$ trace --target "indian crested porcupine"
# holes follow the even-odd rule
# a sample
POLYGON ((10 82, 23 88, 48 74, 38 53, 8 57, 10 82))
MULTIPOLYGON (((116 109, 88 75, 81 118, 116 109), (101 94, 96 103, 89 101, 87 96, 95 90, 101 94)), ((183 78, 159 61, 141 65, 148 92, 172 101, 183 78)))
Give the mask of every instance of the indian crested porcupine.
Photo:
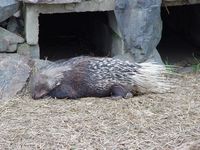
POLYGON ((167 72, 165 66, 152 63, 142 63, 138 64, 113 58, 101 58, 97 57, 79 56, 63 62, 54 64, 42 69, 35 74, 33 78, 32 91, 32 95, 33 99, 38 99, 42 98, 46 96, 50 96, 56 98, 67 98, 74 99, 84 97, 93 97, 120 96, 124 98, 128 97, 136 92, 164 92, 170 89, 170 82, 166 79, 165 75, 167 72))

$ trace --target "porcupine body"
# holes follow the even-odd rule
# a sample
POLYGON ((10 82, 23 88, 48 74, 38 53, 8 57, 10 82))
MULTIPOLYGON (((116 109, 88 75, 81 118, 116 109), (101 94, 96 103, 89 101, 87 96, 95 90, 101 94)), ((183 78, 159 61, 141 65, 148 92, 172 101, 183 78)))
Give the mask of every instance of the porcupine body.
POLYGON ((110 58, 101 58, 97 57, 79 56, 81 57, 76 57, 64 62, 53 65, 43 69, 37 73, 34 77, 32 92, 32 98, 37 99, 42 98, 47 95, 57 98, 69 98, 74 99, 84 97, 97 97, 116 96, 120 96, 125 98, 136 92, 163 92, 169 89, 170 85, 163 74, 165 74, 166 70, 164 66, 151 63, 143 63, 139 64, 133 63, 126 61, 122 61, 118 59, 110 58))

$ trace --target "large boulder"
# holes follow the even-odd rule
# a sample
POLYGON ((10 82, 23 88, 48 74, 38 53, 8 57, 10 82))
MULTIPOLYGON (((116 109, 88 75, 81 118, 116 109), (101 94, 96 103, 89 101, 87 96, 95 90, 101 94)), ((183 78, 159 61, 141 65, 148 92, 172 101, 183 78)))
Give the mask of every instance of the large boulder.
POLYGON ((29 65, 30 60, 17 54, 0 54, 0 99, 7 99, 14 96, 23 89, 26 84, 27 80, 29 77, 31 72, 31 68, 29 65))
POLYGON ((9 30, 3 29, 5 28, 0 27, 0 52, 13 52, 17 50, 17 45, 18 43, 22 43, 24 42, 24 38, 23 38, 20 36, 8 31, 9 30))
POLYGON ((155 61, 161 63, 162 63, 162 61, 156 49, 156 47, 160 40, 161 39, 162 23, 160 15, 161 4, 162 0, 116 0, 116 2, 115 13, 120 30, 122 34, 122 37, 124 41, 124 49, 125 53, 123 57, 127 57, 125 56, 131 57, 133 61, 137 62, 152 61, 150 60, 155 61))
POLYGON ((0 0, 0 22, 2 22, 9 18, 10 17, 16 12, 18 11, 19 7, 19 2, 16 0, 0 0))

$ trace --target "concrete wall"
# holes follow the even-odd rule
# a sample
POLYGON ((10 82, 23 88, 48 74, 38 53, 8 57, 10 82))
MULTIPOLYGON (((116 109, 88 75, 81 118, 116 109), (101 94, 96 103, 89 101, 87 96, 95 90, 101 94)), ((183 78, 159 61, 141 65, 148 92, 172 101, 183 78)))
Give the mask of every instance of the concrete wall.
MULTIPOLYGON (((38 47, 39 48, 38 44, 39 38, 39 19, 38 19, 40 14, 46 14, 61 13, 80 12, 105 11, 109 11, 114 10, 115 4, 115 0, 85 0, 79 1, 79 0, 75 3, 55 4, 56 0, 54 4, 42 3, 38 4, 30 3, 25 3, 25 11, 26 9, 25 18, 25 36, 27 44, 38 47)), ((122 40, 121 39, 121 34, 119 31, 116 20, 114 14, 114 13, 109 15, 109 25, 113 32, 111 33, 112 35, 112 39, 111 56, 120 55, 118 54, 123 54, 124 44, 122 40)), ((200 0, 187 0, 189 1, 181 0, 165 0, 164 2, 163 0, 163 5, 168 6, 180 5, 191 4, 195 4, 200 3, 200 0)), ((39 57, 39 51, 37 48, 34 52, 34 48, 31 53, 35 54, 33 55, 39 57)), ((21 0, 26 2, 28 1, 30 2, 34 0, 21 0)))
POLYGON ((80 3, 62 4, 56 4, 52 5, 44 4, 37 5, 39 4, 26 4, 25 26, 26 40, 28 44, 33 45, 37 44, 38 43, 38 39, 39 27, 38 17, 40 13, 44 14, 59 13, 79 12, 92 11, 105 11, 114 10, 114 0, 102 0, 100 1, 87 1, 80 3))
MULTIPOLYGON (((94 1, 84 1, 80 3, 62 4, 33 4, 27 3, 25 6, 26 10, 25 17, 25 24, 26 42, 30 45, 38 45, 39 37, 39 19, 38 19, 40 14, 50 14, 57 13, 84 12, 105 11, 109 11, 114 10, 115 2, 114 0, 96 0, 94 1)), ((109 42, 112 42, 111 46, 110 50, 112 55, 122 54, 123 43, 121 37, 121 35, 118 28, 114 12, 109 14, 109 28, 114 31, 110 33, 111 34, 111 40, 109 37, 109 35, 105 36, 110 40, 107 42, 106 44, 105 38, 104 42, 106 47, 103 49, 105 49, 110 46, 108 45, 111 43, 107 43, 109 42)), ((36 51, 32 53, 39 53, 38 49, 36 51)), ((40 55, 38 54, 34 54, 38 56, 40 55)))

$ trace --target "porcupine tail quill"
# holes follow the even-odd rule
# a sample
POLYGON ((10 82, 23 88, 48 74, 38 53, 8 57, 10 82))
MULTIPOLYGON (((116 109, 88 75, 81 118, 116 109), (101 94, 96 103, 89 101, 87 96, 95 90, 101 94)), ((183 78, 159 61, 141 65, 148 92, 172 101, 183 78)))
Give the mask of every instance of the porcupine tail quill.
POLYGON ((166 66, 150 62, 146 62, 144 63, 137 64, 139 67, 137 71, 138 72, 134 78, 136 85, 138 85, 140 91, 143 92, 148 92, 163 93, 168 92, 174 87, 176 86, 174 85, 175 81, 176 80, 170 77, 173 73, 168 70, 167 70, 166 66))

